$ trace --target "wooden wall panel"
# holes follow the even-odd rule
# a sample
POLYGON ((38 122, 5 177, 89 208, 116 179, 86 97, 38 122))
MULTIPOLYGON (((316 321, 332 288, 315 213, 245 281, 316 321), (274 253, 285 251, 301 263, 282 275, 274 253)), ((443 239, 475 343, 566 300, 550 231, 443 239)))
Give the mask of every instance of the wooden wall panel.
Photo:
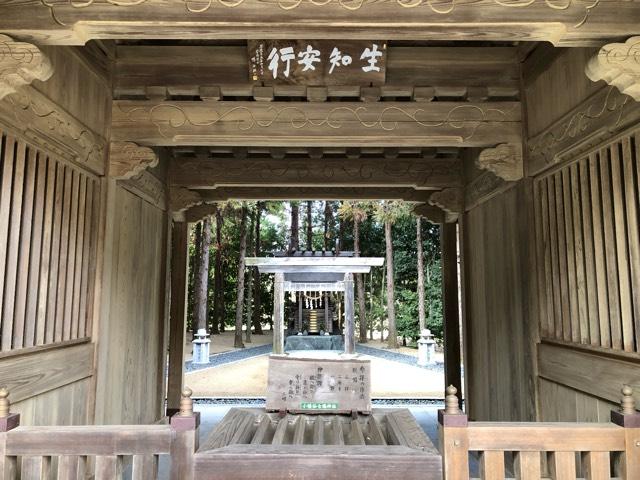
POLYGON ((162 378, 164 354, 163 349, 165 302, 164 294, 167 222, 165 212, 118 185, 112 189, 114 196, 112 207, 113 229, 107 240, 110 244, 105 268, 110 270, 110 287, 104 291, 104 301, 108 303, 108 314, 100 327, 100 348, 98 364, 98 388, 96 398, 96 422, 105 424, 130 423, 150 423, 157 419, 163 403, 158 393, 162 378))
POLYGON ((535 418, 531 341, 529 335, 528 290, 529 274, 527 264, 530 257, 527 225, 526 214, 523 210, 523 205, 531 205, 529 182, 521 182, 517 186, 464 214, 464 275, 466 298, 465 307, 466 347, 465 374, 468 384, 467 398, 470 418, 487 421, 527 421, 535 418))
POLYGON ((556 286, 550 291, 540 292, 541 336, 546 338, 637 353, 640 319, 640 225, 638 215, 640 208, 640 191, 637 179, 640 171, 640 133, 636 130, 620 136, 589 154, 584 154, 548 173, 536 177, 534 185, 541 239, 545 246, 538 264, 538 274, 545 279, 547 285, 556 286), (544 295, 548 293, 554 297, 553 303, 544 295), (555 197, 548 194, 555 190, 555 197), (566 193, 560 196, 559 189, 566 193), (551 303, 557 307, 550 309, 551 303))
POLYGON ((95 252, 84 248, 85 237, 94 237, 97 231, 92 210, 99 194, 96 177, 40 150, 22 140, 0 131, 0 169, 2 177, 0 181, 2 210, 0 217, 0 319, 0 351, 4 352, 33 346, 50 344, 84 337, 89 315, 86 306, 79 308, 92 286, 92 279, 87 276, 83 281, 83 271, 96 261, 95 252))
POLYGON ((80 425, 89 423, 86 398, 91 387, 91 382, 89 378, 67 384, 58 388, 16 403, 11 404, 11 411, 21 415, 20 421, 21 425, 80 425))
MULTIPOLYGON (((541 344, 537 345, 538 403, 540 421, 608 421, 610 411, 619 399, 622 386, 628 383, 639 389, 638 365, 640 361, 640 138, 636 117, 624 115, 636 107, 631 99, 615 97, 603 82, 592 83, 584 74, 585 65, 592 54, 593 49, 571 49, 556 55, 547 68, 526 76, 523 81, 529 143, 543 139, 551 143, 558 142, 557 151, 563 154, 542 162, 529 151, 530 172, 537 172, 533 180, 537 245, 536 266, 539 282, 537 292, 541 344), (607 98, 604 105, 596 104, 599 98, 607 98)), ((532 71, 525 62, 524 74, 532 71)))
POLYGON ((576 48, 574 49, 566 50, 564 54, 556 56, 552 62, 546 68, 535 75, 524 79, 524 90, 523 94, 528 108, 527 116, 528 137, 530 138, 538 134, 569 111, 577 106, 588 97, 602 88, 605 84, 601 82, 595 83, 590 81, 584 73, 584 67, 591 57, 596 53, 598 49, 584 48, 576 48))
POLYGON ((104 72, 85 54, 80 53, 78 48, 41 46, 42 51, 49 58, 54 69, 54 75, 46 82, 36 81, 32 83, 34 87, 99 135, 106 137, 108 132, 111 103, 111 97, 110 78, 106 77, 104 72))

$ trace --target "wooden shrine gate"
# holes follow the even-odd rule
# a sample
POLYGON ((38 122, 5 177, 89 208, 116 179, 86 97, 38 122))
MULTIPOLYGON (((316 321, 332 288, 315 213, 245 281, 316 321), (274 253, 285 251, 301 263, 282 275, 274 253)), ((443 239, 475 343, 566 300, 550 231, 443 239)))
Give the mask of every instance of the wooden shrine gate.
POLYGON ((360 418, 346 416, 333 422, 322 436, 314 426, 312 444, 305 444, 304 432, 306 416, 257 415, 236 409, 214 430, 206 443, 199 449, 199 413, 194 411, 189 389, 183 392, 180 411, 166 423, 153 425, 80 426, 19 426, 19 415, 7 413, 7 392, 3 389, 0 406, 0 480, 59 478, 71 480, 91 477, 100 480, 122 479, 123 471, 130 469, 133 480, 169 478, 177 480, 213 480, 252 479, 259 475, 263 480, 288 479, 386 479, 398 473, 404 479, 441 480, 467 480, 471 478, 537 480, 544 478, 559 480, 635 480, 640 478, 640 414, 636 412, 631 388, 625 386, 620 410, 612 412, 612 423, 590 423, 470 422, 459 409, 454 387, 448 387, 444 410, 439 411, 441 463, 438 453, 415 443, 410 435, 398 434, 396 414, 387 412, 380 423, 374 414, 364 422, 374 426, 377 432, 361 430, 360 418), (168 472, 164 472, 165 462, 158 460, 168 456, 168 472), (287 436, 286 431, 293 429, 292 436, 287 436))

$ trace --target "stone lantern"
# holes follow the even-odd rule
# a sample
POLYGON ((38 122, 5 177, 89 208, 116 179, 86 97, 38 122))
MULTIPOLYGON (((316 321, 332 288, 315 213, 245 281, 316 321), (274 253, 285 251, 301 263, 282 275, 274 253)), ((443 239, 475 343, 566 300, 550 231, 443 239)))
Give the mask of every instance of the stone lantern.
POLYGON ((208 364, 209 360, 210 342, 209 335, 207 334, 205 329, 198 329, 197 333, 194 335, 193 346, 193 358, 192 362, 195 364, 208 364))
POLYGON ((435 345, 436 343, 429 329, 423 329, 421 333, 421 337, 418 341, 418 366, 426 366, 435 364, 435 345))

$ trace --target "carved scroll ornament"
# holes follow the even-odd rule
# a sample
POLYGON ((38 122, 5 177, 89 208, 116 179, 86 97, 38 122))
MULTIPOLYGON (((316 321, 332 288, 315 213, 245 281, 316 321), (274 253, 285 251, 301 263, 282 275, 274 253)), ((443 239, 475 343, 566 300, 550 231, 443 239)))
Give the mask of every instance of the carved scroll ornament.
POLYGON ((48 58, 34 45, 22 42, 17 42, 5 35, 0 34, 0 99, 12 93, 14 93, 22 86, 30 84, 35 80, 47 81, 53 73, 53 68, 48 58))
POLYGON ((172 213, 182 213, 189 208, 203 203, 203 199, 197 192, 181 187, 170 187, 169 194, 169 199, 170 209, 172 213))
POLYGON ((454 218, 455 218, 464 211, 464 193, 463 189, 454 187, 455 188, 447 188, 437 192, 434 192, 430 197, 428 202, 429 204, 440 208, 449 215, 450 213, 449 221, 455 221, 454 218))
POLYGON ((523 169, 522 146, 519 144, 500 144, 497 147, 483 150, 477 159, 476 164, 479 168, 487 170, 506 181, 515 181, 520 180, 523 176, 523 169))
POLYGON ((154 151, 150 148, 140 146, 132 142, 111 142, 110 146, 109 163, 109 176, 119 179, 129 179, 139 174, 148 167, 155 167, 158 163, 158 158, 154 151))
POLYGON ((597 55, 594 56, 587 65, 586 70, 586 75, 593 81, 603 80, 619 89, 621 93, 631 96, 637 101, 640 101, 640 35, 629 39, 624 43, 616 43, 608 44, 602 47, 597 55))

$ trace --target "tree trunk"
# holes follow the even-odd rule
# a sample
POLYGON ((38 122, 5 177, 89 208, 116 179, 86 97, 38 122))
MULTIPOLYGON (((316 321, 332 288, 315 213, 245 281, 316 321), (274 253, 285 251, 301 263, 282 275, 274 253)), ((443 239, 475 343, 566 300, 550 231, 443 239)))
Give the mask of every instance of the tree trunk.
POLYGON ((392 242, 392 223, 386 220, 385 225, 386 261, 387 279, 387 306, 388 328, 388 347, 392 349, 398 348, 395 313, 394 290, 393 245, 392 242))
POLYGON ((329 201, 325 202, 324 219, 324 233, 323 248, 326 252, 333 248, 332 241, 333 217, 333 211, 331 205, 329 201))
MULTIPOLYGON (((260 275, 258 269, 254 268, 253 274, 254 278, 254 301, 253 320, 254 334, 262 335, 263 334, 261 322, 261 288, 260 275)), ((255 233, 255 246, 254 251, 256 256, 260 256, 260 242, 261 234, 260 223, 263 206, 263 202, 257 202, 256 210, 255 233)))
POLYGON ((313 201, 307 201, 306 216, 306 234, 307 250, 313 250, 313 232, 312 213, 313 201))
POLYGON ((245 262, 247 246, 247 208, 245 203, 243 203, 241 211, 240 238, 239 255, 237 275, 237 291, 236 308, 235 327, 234 348, 244 348, 242 337, 243 317, 244 290, 245 284, 245 262))
POLYGON ((201 329, 207 330, 208 307, 208 288, 209 266, 209 252, 211 240, 211 222, 208 216, 197 226, 196 235, 197 260, 194 275, 194 333, 201 329))
POLYGON ((214 277, 214 319, 212 333, 216 334, 224 331, 224 301, 222 258, 222 239, 223 215, 218 205, 215 212, 216 218, 216 249, 214 277))
POLYGON ((424 256, 422 240, 421 221, 421 217, 417 215, 416 220, 417 228, 416 232, 417 236, 417 266, 418 274, 417 279, 419 322, 419 329, 421 333, 426 327, 425 302, 424 262, 424 256))
MULTIPOLYGON (((366 309, 363 275, 359 273, 355 275, 359 314, 359 343, 367 343, 367 332, 366 309)), ((358 219, 354 219, 354 228, 353 232, 354 236, 354 256, 359 257, 360 255, 360 222, 358 219)))
POLYGON ((300 249, 299 234, 299 202, 290 202, 291 215, 290 234, 290 240, 289 251, 292 252, 296 251, 300 249))
MULTIPOLYGON (((252 313, 253 291, 253 272, 251 269, 246 277, 247 287, 247 294, 245 297, 245 316, 246 318, 245 323, 246 327, 245 334, 245 343, 252 343, 251 335, 252 313)), ((249 251, 255 256, 255 245, 253 241, 255 218, 253 211, 250 215, 250 225, 247 242, 249 251)))

